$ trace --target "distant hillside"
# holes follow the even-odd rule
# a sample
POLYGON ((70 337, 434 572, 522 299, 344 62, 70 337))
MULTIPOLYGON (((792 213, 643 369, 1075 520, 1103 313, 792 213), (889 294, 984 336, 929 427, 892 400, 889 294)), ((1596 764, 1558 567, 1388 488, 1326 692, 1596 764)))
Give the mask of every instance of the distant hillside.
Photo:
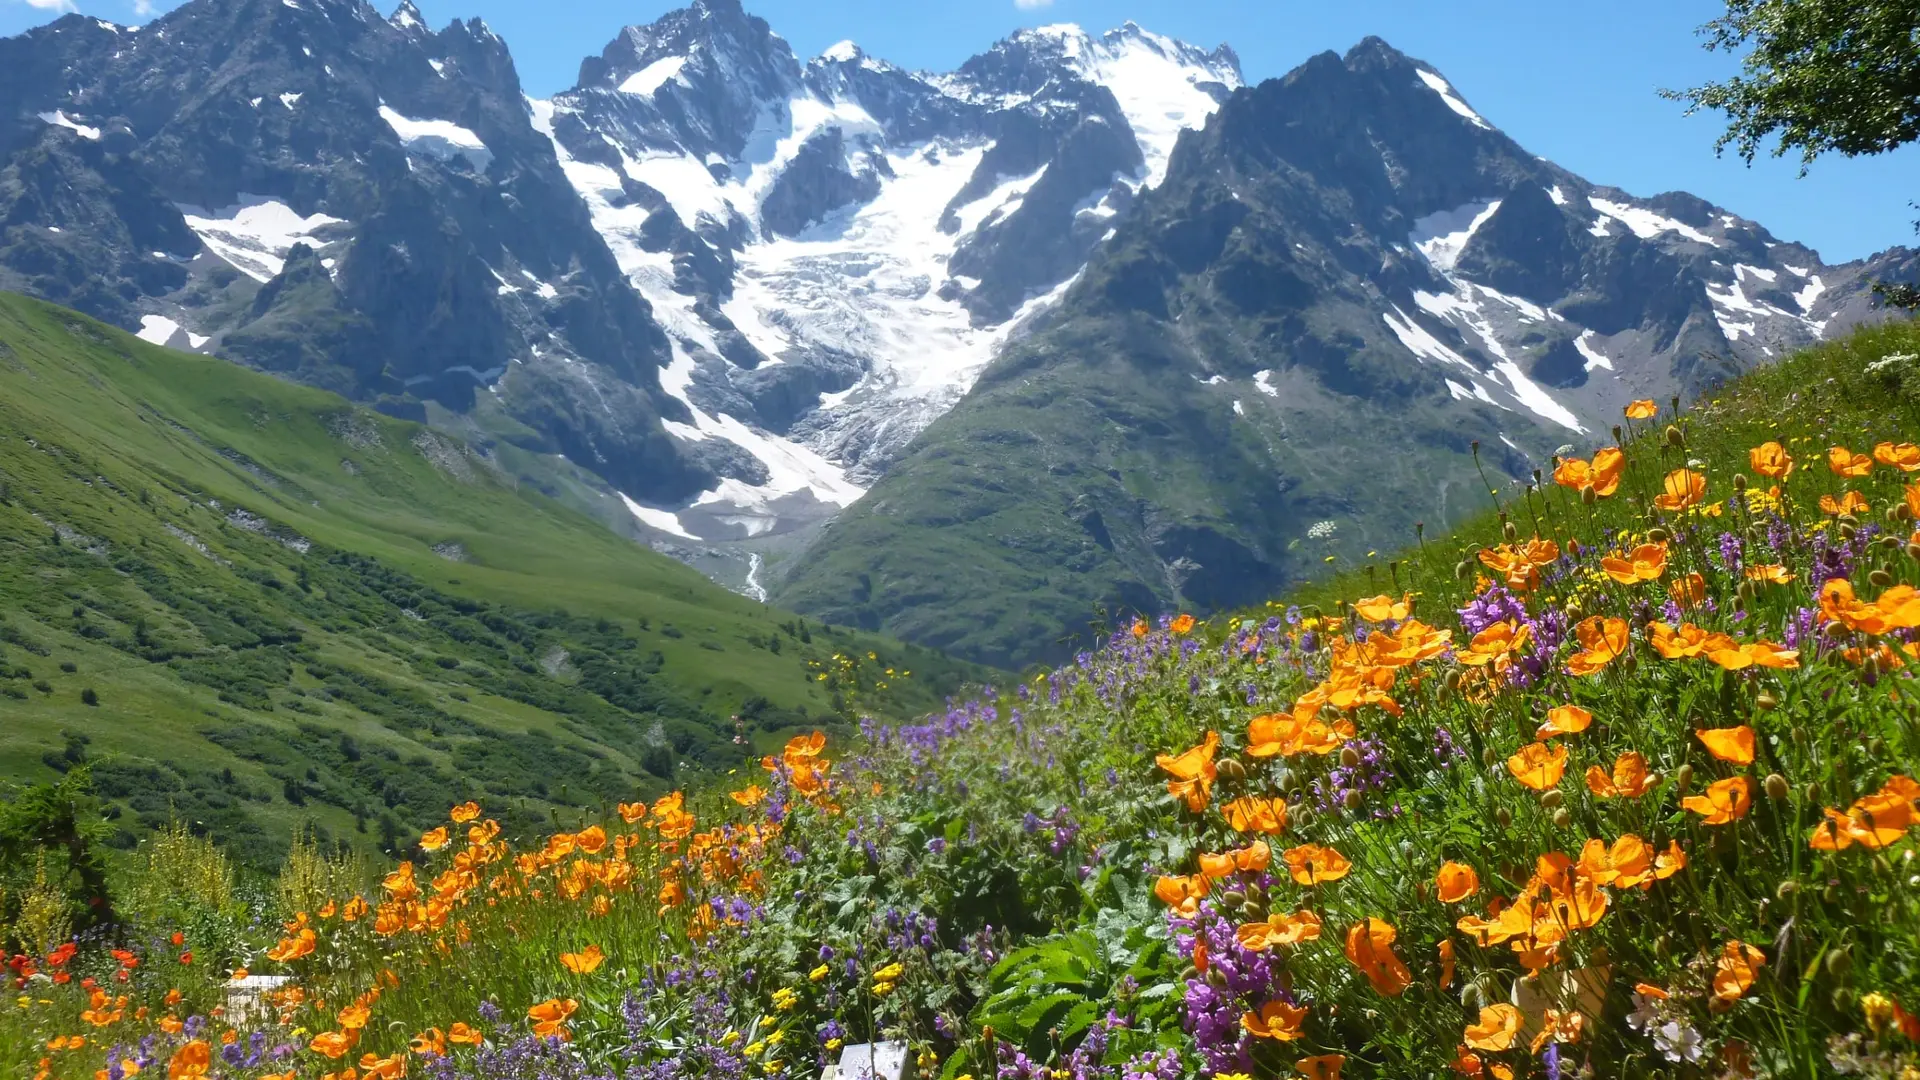
POLYGON ((769 742, 789 726, 833 724, 850 680, 836 652, 879 674, 861 704, 900 715, 932 707, 969 673, 926 650, 828 629, 744 599, 507 479, 491 458, 445 436, 219 360, 166 351, 67 310, 0 293, 0 718, 0 781, 42 779, 87 761, 126 843, 173 815, 204 826, 248 861, 273 862, 299 824, 367 843, 408 835, 463 797, 486 798, 528 828, 562 812, 661 791, 684 772, 735 767, 756 747, 735 745, 731 715, 742 714, 750 741, 769 742))

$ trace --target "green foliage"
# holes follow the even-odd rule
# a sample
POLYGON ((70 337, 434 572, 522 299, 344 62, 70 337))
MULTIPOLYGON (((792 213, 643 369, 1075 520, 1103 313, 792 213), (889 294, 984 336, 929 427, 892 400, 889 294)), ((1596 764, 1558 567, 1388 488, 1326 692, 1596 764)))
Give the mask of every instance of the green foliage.
POLYGON ((20 900, 37 878, 48 881, 65 895, 66 924, 78 931, 113 920, 114 910, 108 882, 108 866, 102 844, 105 832, 92 791, 90 773, 84 765, 71 769, 55 783, 33 786, 0 803, 0 894, 13 901, 12 911, 0 903, 0 928, 18 918, 20 900))
POLYGON ((1727 0, 1727 14, 1701 28, 1709 49, 1731 52, 1745 51, 1742 75, 1684 91, 1663 91, 1663 96, 1688 102, 1689 112, 1708 108, 1726 112, 1730 125, 1716 147, 1732 146, 1750 162, 1768 139, 1777 137, 1775 157, 1796 149, 1806 164, 1828 150, 1851 156, 1884 153, 1920 136, 1920 4, 1913 0, 1727 0))

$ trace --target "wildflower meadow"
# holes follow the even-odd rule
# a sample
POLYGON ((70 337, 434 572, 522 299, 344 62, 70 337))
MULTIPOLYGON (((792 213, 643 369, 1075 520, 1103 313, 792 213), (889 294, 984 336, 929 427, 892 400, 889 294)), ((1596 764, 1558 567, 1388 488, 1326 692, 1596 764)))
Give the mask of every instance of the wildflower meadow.
POLYGON ((1020 677, 909 723, 869 718, 857 739, 799 735, 780 752, 684 792, 587 816, 552 836, 509 836, 488 805, 459 805, 391 866, 299 844, 277 881, 239 880, 212 844, 176 828, 106 872, 113 917, 85 920, 61 902, 66 855, 51 845, 40 881, 8 902, 11 998, 0 1013, 0 1069, 41 1080, 90 1077, 555 1080, 816 1076, 856 1042, 904 1043, 913 1075, 974 1080, 1243 1078, 1920 1076, 1920 871, 1913 854, 1920 736, 1912 672, 1920 660, 1920 335, 1905 323, 1867 331, 1740 379, 1686 410, 1647 400, 1525 483, 1489 482, 1485 517, 1451 536, 1423 528, 1408 548, 1250 612, 1134 620, 1070 666, 1020 677))

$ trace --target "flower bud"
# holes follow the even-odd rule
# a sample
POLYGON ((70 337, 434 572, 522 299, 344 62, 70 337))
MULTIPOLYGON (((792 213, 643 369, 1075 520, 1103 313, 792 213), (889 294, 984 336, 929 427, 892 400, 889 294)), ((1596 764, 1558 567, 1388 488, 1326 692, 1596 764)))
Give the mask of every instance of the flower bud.
POLYGON ((1799 889, 1798 883, 1792 879, 1785 879, 1776 887, 1776 898, 1784 902, 1790 899, 1799 889))
POLYGON ((1503 535, 1506 541, 1510 543, 1517 541, 1518 537, 1518 530, 1516 526, 1513 522, 1509 521, 1503 525, 1503 535))
POLYGON ((1669 425, 1665 432, 1665 442, 1668 447, 1677 448, 1684 448, 1686 444, 1684 433, 1675 425, 1669 425))
POLYGON ((1269 913, 1266 905, 1249 902, 1239 909, 1249 921, 1258 922, 1265 922, 1269 913))
POLYGON ((1807 784, 1805 788, 1805 800, 1809 803, 1818 803, 1820 799, 1822 788, 1818 781, 1812 781, 1807 784))
POLYGON ((1745 492, 1750 482, 1744 473, 1736 473, 1733 478, 1732 483, 1733 487, 1736 492, 1745 492))
POLYGON ((1238 909, 1247 902, 1247 894, 1238 890, 1230 890, 1222 893, 1221 900, 1224 906, 1231 909, 1238 909))
POLYGON ((1909 542, 1904 549, 1909 559, 1920 560, 1920 539, 1916 539, 1909 542))
POLYGON ((1245 887, 1245 894, 1246 900, 1250 902, 1264 904, 1266 901, 1266 895, 1263 889, 1257 884, 1251 884, 1245 887))
POLYGON ((1484 768, 1492 769, 1498 760, 1498 756, 1495 750, 1490 746, 1486 746, 1483 750, 1481 756, 1484 768))
POLYGON ((1473 564, 1469 561, 1463 560, 1457 563, 1454 572, 1455 579, 1463 581, 1468 580, 1473 576, 1473 564))
POLYGON ((1884 589, 1894 584, 1895 579, 1893 575, 1883 568, 1876 568, 1869 573, 1868 580, 1874 587, 1884 589))
POLYGON ((1539 798, 1539 802, 1542 807, 1549 810, 1558 809, 1564 801, 1563 793, 1556 787, 1542 792, 1539 798))
POLYGON ((1848 629, 1843 623, 1836 621, 1827 624, 1823 629, 1823 636, 1833 641, 1843 640, 1848 634, 1848 629))
POLYGON ((1837 979, 1843 978, 1850 972, 1852 965, 1851 949, 1846 947, 1841 947, 1829 951, 1825 959, 1825 967, 1828 974, 1837 979))
POLYGON ((1766 777, 1763 784, 1767 796, 1774 801, 1784 801, 1790 796, 1790 785, 1784 776, 1778 773, 1773 773, 1766 777))
POLYGON ((1561 807, 1554 812, 1552 820, 1556 828, 1564 830, 1571 828, 1572 824, 1572 817, 1568 809, 1561 807))
POLYGON ((1462 684, 1463 677, 1459 669, 1447 670, 1442 683, 1449 692, 1458 692, 1462 684))
POLYGON ((1217 770, 1219 776, 1230 781, 1240 782, 1246 778, 1246 768, 1238 759, 1230 757, 1222 760, 1218 763, 1217 770))
POLYGON ((1683 764, 1674 771, 1673 778, 1678 791, 1684 793, 1689 789, 1693 773, 1691 764, 1683 764))
POLYGON ((1885 535, 1880 538, 1879 543, 1883 550, 1890 552, 1898 551, 1903 545, 1901 540, 1897 536, 1889 535, 1885 535))
POLYGON ((1583 504, 1589 506, 1595 505, 1599 498, 1598 493, 1592 485, 1583 485, 1580 489, 1579 496, 1583 504))
POLYGON ((1663 526, 1657 526, 1649 530, 1648 535, 1648 539, 1654 543, 1666 543, 1672 541, 1672 532, 1663 526))
POLYGON ((1837 526, 1836 531, 1842 539, 1850 541, 1854 539, 1857 534, 1857 524, 1842 518, 1837 526))
POLYGON ((1350 789, 1344 795, 1342 801, 1345 808, 1349 810, 1356 810, 1360 808, 1363 802, 1362 793, 1356 789, 1350 789))
POLYGON ((1341 747, 1340 758, 1342 765, 1351 768, 1357 766, 1360 761, 1360 754, 1351 744, 1341 747))
POLYGON ((1494 816, 1496 822, 1500 828, 1505 829, 1510 827, 1512 823, 1512 818, 1510 813, 1504 806, 1496 808, 1494 816))

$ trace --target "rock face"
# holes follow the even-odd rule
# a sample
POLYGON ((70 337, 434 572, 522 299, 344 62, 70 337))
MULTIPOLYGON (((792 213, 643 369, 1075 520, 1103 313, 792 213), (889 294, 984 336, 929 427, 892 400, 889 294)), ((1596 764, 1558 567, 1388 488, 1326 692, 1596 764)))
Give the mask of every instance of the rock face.
POLYGON ((1528 479, 1562 448, 1604 445, 1628 400, 1695 395, 1721 379, 1870 316, 1866 279, 1911 277, 1916 255, 1898 248, 1867 263, 1828 267, 1811 251, 1685 193, 1642 199, 1592 184, 1526 152, 1475 112, 1439 73, 1372 38, 1346 54, 1316 56, 1287 77, 1234 93, 1204 130, 1180 140, 1164 182, 1141 193, 1064 297, 988 367, 969 394, 906 448, 879 483, 776 583, 774 599, 838 622, 860 623, 1008 666, 1072 653, 1072 628, 1124 611, 1207 610, 1252 602, 1312 573, 1327 555, 1359 558, 1412 543, 1417 522, 1433 528, 1484 507, 1474 453, 1492 478, 1528 479))

